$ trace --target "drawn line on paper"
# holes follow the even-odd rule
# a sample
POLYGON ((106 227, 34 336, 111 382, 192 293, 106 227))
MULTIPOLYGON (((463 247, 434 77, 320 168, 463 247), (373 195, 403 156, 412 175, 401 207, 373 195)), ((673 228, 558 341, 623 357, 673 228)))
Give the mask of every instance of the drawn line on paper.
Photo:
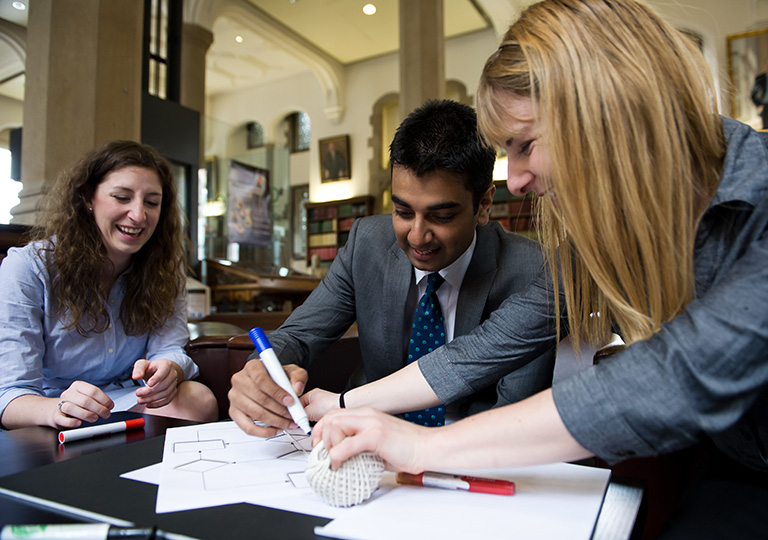
POLYGON ((259 467, 259 463, 274 460, 305 461, 307 450, 306 446, 310 445, 310 437, 303 433, 292 437, 285 433, 266 439, 244 438, 242 431, 235 427, 234 429, 196 431, 196 440, 174 441, 172 450, 175 455, 196 454, 195 458, 174 466, 173 470, 200 475, 203 489, 214 490, 262 486, 274 484, 289 484, 298 490, 308 486, 304 477, 304 471, 277 472, 259 467))

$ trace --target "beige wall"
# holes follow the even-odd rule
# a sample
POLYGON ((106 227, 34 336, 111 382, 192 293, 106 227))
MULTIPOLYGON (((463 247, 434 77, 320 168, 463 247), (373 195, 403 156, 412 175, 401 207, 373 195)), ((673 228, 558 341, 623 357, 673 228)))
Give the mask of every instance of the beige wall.
MULTIPOLYGON (((291 184, 310 183, 310 199, 318 202, 369 194, 368 163, 374 153, 368 142, 371 136, 370 118, 374 103, 383 95, 399 91, 398 55, 391 54, 347 66, 346 112, 341 123, 334 123, 326 117, 324 96, 318 80, 310 72, 271 84, 216 97, 207 103, 206 111, 216 132, 206 139, 206 155, 228 156, 225 136, 218 132, 234 129, 249 121, 258 121, 264 126, 266 141, 275 141, 275 129, 284 116, 295 111, 301 111, 310 115, 312 123, 312 146, 307 156, 292 160, 291 184), (350 134, 352 180, 321 184, 320 179, 317 140, 344 134, 350 134)), ((446 78, 461 81, 472 95, 485 59, 498 44, 493 30, 486 30, 446 41, 446 78)))
MULTIPOLYGON (((295 111, 307 112, 311 117, 313 145, 307 158, 295 159, 291 171, 291 183, 310 183, 310 200, 322 201, 368 194, 368 163, 372 156, 369 140, 371 136, 370 116, 374 103, 385 94, 399 91, 398 55, 392 54, 346 66, 346 111, 343 119, 338 125, 328 120, 324 113, 325 104, 323 91, 317 79, 310 72, 274 83, 234 93, 217 96, 209 101, 206 109, 209 117, 216 120, 217 127, 229 126, 232 130, 248 121, 259 121, 265 128, 266 141, 275 140, 274 128, 285 115, 295 111), (352 180, 321 184, 317 151, 317 139, 343 134, 350 134, 352 161, 352 180)), ((716 77, 719 102, 724 115, 728 113, 726 46, 726 35, 744 32, 761 20, 768 21, 768 2, 751 0, 689 0, 679 3, 662 0, 648 0, 669 20, 679 28, 696 32, 704 38, 704 52, 716 77)), ((446 41, 446 78, 461 81, 473 96, 484 60, 497 46, 499 37, 491 29, 446 41)), ((206 143, 206 155, 227 155, 226 138, 217 134, 209 137, 206 143)))

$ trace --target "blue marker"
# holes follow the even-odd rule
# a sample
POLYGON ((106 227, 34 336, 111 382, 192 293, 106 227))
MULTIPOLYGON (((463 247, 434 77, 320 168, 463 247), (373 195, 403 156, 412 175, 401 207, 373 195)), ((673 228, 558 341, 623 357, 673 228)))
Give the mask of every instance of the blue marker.
POLYGON ((291 395, 294 401, 293 404, 287 407, 291 416, 296 423, 306 434, 310 434, 310 425, 307 415, 286 374, 262 328, 257 327, 250 330, 249 335, 256 348, 260 358, 271 377, 277 384, 291 395))

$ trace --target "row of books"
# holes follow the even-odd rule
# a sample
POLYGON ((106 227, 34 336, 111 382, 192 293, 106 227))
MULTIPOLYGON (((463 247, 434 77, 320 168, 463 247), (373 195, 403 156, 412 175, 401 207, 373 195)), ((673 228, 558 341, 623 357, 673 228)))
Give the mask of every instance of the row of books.
POLYGON ((352 216, 353 217, 357 217, 366 215, 367 208, 365 203, 359 203, 357 204, 345 204, 338 206, 338 217, 343 218, 352 216))
POLYGON ((308 224, 308 233, 311 234, 325 233, 337 231, 349 231, 357 217, 356 215, 355 217, 351 217, 336 219, 331 219, 319 221, 310 221, 308 224))
POLYGON ((307 210, 307 219, 310 220, 328 219, 332 219, 337 217, 337 206, 320 206, 322 207, 312 208, 307 210))
POLYGON ((329 232, 336 231, 336 227, 337 221, 334 219, 327 219, 329 220, 315 221, 308 221, 308 230, 309 234, 324 233, 329 232))
POLYGON ((508 230, 514 232, 519 232, 533 230, 535 227, 535 218, 532 216, 520 216, 515 218, 503 218, 494 221, 497 221, 508 230))
POLYGON ((314 255, 318 255, 321 260, 330 260, 335 258, 337 254, 337 247, 333 246, 329 246, 325 247, 317 247, 309 248, 308 252, 308 256, 310 260, 314 255))
POLYGON ((335 246, 337 243, 337 236, 335 232, 329 232, 331 233, 311 234, 308 237, 308 243, 309 247, 328 246, 335 246))
POLYGON ((491 216, 504 216, 531 215, 534 211, 531 199, 520 199, 518 200, 513 200, 506 202, 494 202, 491 207, 491 216))

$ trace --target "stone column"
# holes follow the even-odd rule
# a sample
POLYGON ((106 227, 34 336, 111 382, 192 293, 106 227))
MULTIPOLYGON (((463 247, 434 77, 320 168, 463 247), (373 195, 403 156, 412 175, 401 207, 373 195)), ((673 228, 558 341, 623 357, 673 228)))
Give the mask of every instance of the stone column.
POLYGON ((400 115, 402 119, 414 109, 429 99, 441 99, 445 97, 445 55, 443 23, 443 0, 399 0, 400 49, 399 53, 400 69, 400 115))
POLYGON ((201 166, 205 156, 204 148, 205 132, 205 89, 206 57, 207 51, 213 41, 213 35, 211 31, 197 24, 184 23, 182 30, 180 104, 200 113, 200 154, 201 166))
POLYGON ((207 51, 213 41, 213 33, 198 24, 184 23, 182 30, 181 65, 181 87, 180 104, 196 111, 203 115, 205 107, 205 89, 206 57, 207 51))
POLYGON ((22 146, 22 188, 19 204, 12 211, 14 223, 33 224, 37 203, 63 170, 70 167, 85 152, 112 139, 140 140, 143 15, 143 0, 36 0, 30 3, 27 32, 26 78, 22 146))

